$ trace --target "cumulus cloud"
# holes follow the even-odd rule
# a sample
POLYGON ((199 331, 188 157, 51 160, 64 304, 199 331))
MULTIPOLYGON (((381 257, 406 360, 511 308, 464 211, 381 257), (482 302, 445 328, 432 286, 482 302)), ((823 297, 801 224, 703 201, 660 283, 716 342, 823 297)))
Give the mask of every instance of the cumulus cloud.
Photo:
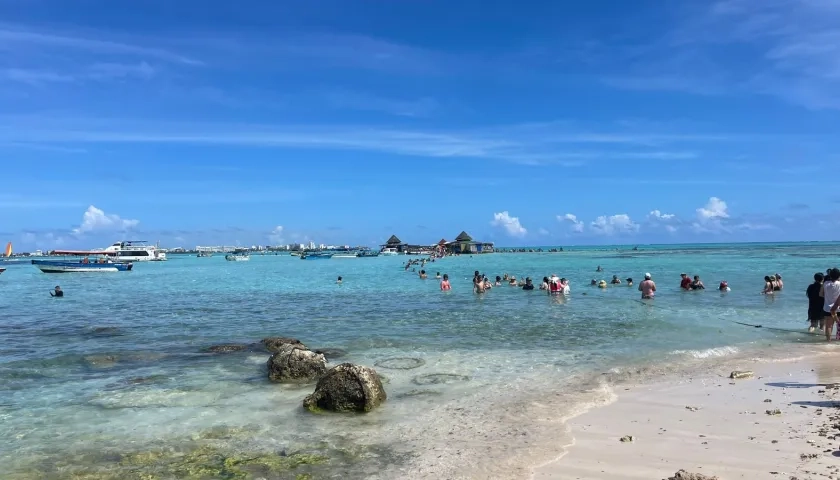
POLYGON ((710 197, 705 206, 696 209, 697 216, 697 220, 692 226, 695 231, 700 232, 719 232, 728 230, 722 221, 730 218, 726 202, 717 197, 710 197))
POLYGON ((128 230, 135 227, 139 224, 139 220, 129 219, 124 219, 115 214, 107 214, 102 210, 92 205, 90 205, 83 215, 82 223, 76 228, 71 231, 77 235, 91 232, 104 231, 121 231, 128 230))
POLYGON ((278 225, 270 232, 269 237, 270 241, 275 245, 282 244, 284 240, 283 236, 284 228, 283 226, 278 225))
POLYGON ((557 216, 558 221, 562 223, 571 223, 570 229, 574 232, 578 233, 582 233, 584 229, 584 222, 578 219, 575 214, 566 213, 566 214, 557 216))
POLYGON ((671 220, 675 218, 677 216, 674 214, 665 214, 663 213, 659 210, 654 210, 649 213, 649 218, 659 220, 671 220))
POLYGON ((705 206, 700 208, 696 209, 697 215, 701 221, 706 220, 729 218, 728 208, 726 202, 717 197, 711 197, 705 206))
POLYGON ((515 237, 524 237, 527 233, 527 229, 522 226, 518 217, 513 217, 509 215, 509 212, 504 211, 499 213, 494 213, 494 220, 490 222, 492 226, 501 227, 506 231, 508 235, 515 237))
POLYGON ((591 222, 590 227, 596 232, 605 235, 610 235, 639 232, 639 225, 633 222, 631 218, 626 214, 617 214, 619 215, 605 216, 600 216, 595 219, 595 221, 591 222))

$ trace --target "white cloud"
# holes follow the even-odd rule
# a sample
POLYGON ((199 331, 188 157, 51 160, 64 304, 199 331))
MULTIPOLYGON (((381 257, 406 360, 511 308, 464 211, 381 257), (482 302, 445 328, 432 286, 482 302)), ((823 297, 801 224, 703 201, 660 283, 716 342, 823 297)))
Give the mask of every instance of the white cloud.
POLYGON ((540 228, 538 232, 541 235, 549 235, 550 233, 547 229, 543 228, 540 228))
POLYGON ((675 233, 679 230, 678 229, 676 226, 670 225, 666 225, 665 228, 669 233, 675 233))
POLYGON ((511 217, 507 211, 504 211, 499 213, 494 213, 494 220, 489 223, 494 226, 504 228, 509 235, 515 237, 524 237, 527 233, 527 229, 522 226, 518 217, 511 217))
POLYGON ((705 221, 717 219, 729 218, 728 208, 726 202, 717 197, 711 197, 705 206, 700 208, 696 209, 699 221, 705 221))
POLYGON ((567 214, 557 216, 558 221, 562 223, 568 222, 572 224, 570 228, 573 232, 582 233, 584 230, 584 222, 579 220, 574 214, 567 213, 567 214))
POLYGON ((83 234, 88 232, 101 231, 121 231, 131 229, 139 224, 139 220, 129 219, 123 219, 115 214, 107 214, 102 210, 91 204, 83 215, 83 219, 81 225, 71 231, 75 234, 83 234))
POLYGON ((284 240, 283 236, 284 228, 285 227, 277 225, 270 233, 269 236, 270 241, 275 245, 282 244, 284 240))
POLYGON ((604 235, 610 235, 628 233, 636 233, 639 229, 639 225, 633 222, 627 214, 617 214, 619 215, 605 216, 599 216, 590 225, 593 230, 604 235))
POLYGON ((653 219, 662 220, 671 220, 675 218, 677 216, 674 214, 665 214, 663 213, 659 210, 654 210, 650 212, 648 216, 653 219))

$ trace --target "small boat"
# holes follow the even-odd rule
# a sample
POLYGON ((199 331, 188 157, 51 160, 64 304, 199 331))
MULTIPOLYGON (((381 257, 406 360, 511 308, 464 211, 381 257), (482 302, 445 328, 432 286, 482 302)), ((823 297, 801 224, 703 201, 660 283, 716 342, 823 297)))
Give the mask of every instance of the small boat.
POLYGON ((289 254, 292 256, 299 256, 302 254, 298 251, 294 251, 289 254))
POLYGON ((201 258, 206 257, 212 257, 213 255, 213 253, 212 252, 200 251, 202 252, 198 252, 197 257, 201 258))
POLYGON ((318 252, 310 252, 301 254, 300 258, 303 260, 323 260, 330 259, 333 257, 333 253, 318 252))
POLYGON ((359 256, 357 252, 351 251, 340 251, 342 252, 337 252, 333 254, 332 255, 333 258, 356 258, 359 256))
POLYGON ((0 268, 0 274, 1 274, 6 271, 6 268, 0 268))
POLYGON ((357 257, 378 257, 380 254, 380 252, 373 251, 369 250, 363 250, 365 251, 361 251, 356 254, 357 257))
POLYGON ((230 261, 250 261, 250 255, 249 251, 245 250, 236 250, 233 252, 225 255, 225 260, 230 261))
POLYGON ((133 268, 133 263, 116 263, 111 261, 101 262, 69 261, 63 260, 33 260, 30 262, 44 273, 59 273, 82 272, 110 272, 129 271, 133 268))
POLYGON ((387 256, 401 255, 401 253, 395 248, 389 247, 381 248, 380 255, 387 256))

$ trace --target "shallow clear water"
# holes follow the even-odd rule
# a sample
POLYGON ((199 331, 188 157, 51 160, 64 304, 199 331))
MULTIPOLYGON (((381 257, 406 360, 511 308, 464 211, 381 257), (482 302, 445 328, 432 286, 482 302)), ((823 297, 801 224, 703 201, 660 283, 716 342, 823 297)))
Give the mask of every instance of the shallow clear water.
POLYGON ((226 262, 223 257, 172 256, 166 263, 140 263, 129 273, 46 275, 30 265, 11 265, 0 277, 0 434, 0 462, 21 478, 58 478, 77 470, 104 472, 126 469, 126 453, 204 446, 239 452, 302 452, 324 454, 327 462, 260 474, 269 478, 308 472, 321 479, 352 473, 362 477, 386 467, 400 468, 427 445, 435 444, 451 420, 431 414, 442 408, 470 405, 478 398, 516 403, 516 396, 558 390, 584 374, 632 365, 676 363, 686 359, 722 356, 780 342, 818 342, 820 337, 739 326, 734 321, 798 330, 806 328, 804 291, 814 272, 833 266, 838 246, 801 244, 663 248, 648 247, 639 251, 583 250, 553 254, 500 254, 442 259, 425 267, 431 278, 437 272, 450 274, 453 290, 443 294, 433 278, 424 281, 401 267, 406 257, 389 257, 303 261, 287 255, 252 256, 251 262, 226 262), (314 387, 269 384, 264 366, 269 354, 256 350, 221 355, 201 353, 204 348, 217 343, 251 343, 272 335, 295 336, 312 348, 337 347, 349 353, 339 360, 374 366, 385 378, 389 399, 379 410, 364 416, 315 416, 303 411, 299 403, 314 387), (572 280, 571 295, 562 299, 503 285, 480 297, 472 293, 470 280, 474 269, 493 277, 506 273, 539 279, 554 272, 572 280), (588 286, 591 279, 631 276, 639 282, 644 272, 651 272, 660 290, 651 306, 641 303, 636 289, 618 286, 602 290, 588 286), (710 291, 685 293, 678 290, 679 272, 701 275, 710 291), (759 296, 765 274, 782 273, 786 291, 772 297, 759 296), (419 358, 425 363, 414 369, 387 368, 391 357, 419 358), (720 280, 727 279, 733 290, 724 296, 714 289, 720 280), (47 292, 60 283, 67 297, 53 300, 47 292))

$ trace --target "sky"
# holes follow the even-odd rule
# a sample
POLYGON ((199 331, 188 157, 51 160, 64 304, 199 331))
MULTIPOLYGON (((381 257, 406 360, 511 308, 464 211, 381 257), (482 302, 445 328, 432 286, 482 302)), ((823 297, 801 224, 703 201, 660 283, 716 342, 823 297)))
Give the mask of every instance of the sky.
POLYGON ((164 246, 284 244, 304 242, 377 245, 393 234, 410 243, 434 243, 465 230, 475 238, 503 246, 833 240, 840 234, 840 200, 834 167, 840 160, 840 4, 835 0, 786 0, 525 2, 316 0, 214 1, 0 0, 0 240, 13 241, 17 250, 103 247, 121 239, 159 241, 164 246))

